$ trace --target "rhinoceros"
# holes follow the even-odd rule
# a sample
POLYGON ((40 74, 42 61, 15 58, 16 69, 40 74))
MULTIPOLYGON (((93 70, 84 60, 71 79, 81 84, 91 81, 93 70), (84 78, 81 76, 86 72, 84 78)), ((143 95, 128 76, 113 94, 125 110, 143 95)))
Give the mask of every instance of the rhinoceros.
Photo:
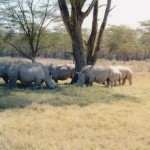
POLYGON ((52 78, 52 77, 49 73, 48 69, 46 67, 39 63, 33 62, 35 63, 28 63, 16 64, 16 63, 11 65, 11 67, 9 67, 8 74, 8 75, 10 82, 10 86, 13 88, 15 88, 16 84, 16 81, 19 80, 23 83, 30 83, 34 82, 33 90, 34 89, 35 89, 39 86, 40 88, 44 88, 43 87, 42 85, 44 81, 45 82, 47 87, 51 89, 53 89, 57 87, 57 85, 52 78))
POLYGON ((117 83, 118 81, 120 86, 121 85, 122 75, 120 71, 116 68, 109 66, 108 65, 109 71, 109 76, 108 81, 111 86, 112 87, 117 85, 117 83))
POLYGON ((132 85, 132 78, 133 74, 131 69, 129 67, 125 66, 124 66, 118 65, 120 66, 111 66, 112 68, 116 68, 117 69, 121 72, 122 78, 122 85, 124 85, 127 79, 129 81, 129 85, 132 85))
POLYGON ((120 72, 116 69, 110 67, 96 66, 88 65, 86 66, 79 72, 77 72, 78 76, 77 84, 76 82, 75 85, 80 86, 85 85, 83 84, 87 82, 88 79, 89 85, 90 86, 92 86, 93 82, 104 83, 107 81, 107 86, 108 88, 110 84, 112 88, 114 86, 116 81, 121 80, 122 77, 120 72))
POLYGON ((52 64, 48 66, 47 67, 50 73, 51 72, 52 73, 52 77, 56 83, 57 82, 59 81, 57 80, 66 80, 70 78, 73 78, 74 74, 75 66, 70 64, 60 65, 54 65, 52 64))
POLYGON ((3 62, 0 66, 0 77, 3 79, 6 84, 8 84, 8 69, 11 63, 9 62, 3 62))

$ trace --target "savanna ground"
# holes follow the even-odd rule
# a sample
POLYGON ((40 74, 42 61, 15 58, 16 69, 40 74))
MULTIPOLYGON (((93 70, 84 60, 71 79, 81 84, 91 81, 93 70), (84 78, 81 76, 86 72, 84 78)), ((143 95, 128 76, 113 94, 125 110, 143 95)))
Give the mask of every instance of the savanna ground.
MULTIPOLYGON (((133 70, 133 85, 129 86, 127 82, 126 85, 113 88, 105 88, 104 86, 95 83, 93 87, 89 88, 85 87, 77 87, 64 84, 64 82, 59 82, 59 87, 54 90, 47 89, 34 91, 26 88, 19 88, 12 90, 5 86, 4 82, 0 79, 0 150, 150 150, 150 61, 132 61, 124 63, 125 62, 109 61, 99 60, 98 64, 106 65, 110 64, 115 65, 120 64, 128 66, 133 70)), ((39 62, 46 63, 73 63, 69 61, 37 59, 39 62)), ((1 62, 9 58, 0 58, 0 62, 1 62)), ((10 60, 14 61, 14 59, 9 59, 10 60)))

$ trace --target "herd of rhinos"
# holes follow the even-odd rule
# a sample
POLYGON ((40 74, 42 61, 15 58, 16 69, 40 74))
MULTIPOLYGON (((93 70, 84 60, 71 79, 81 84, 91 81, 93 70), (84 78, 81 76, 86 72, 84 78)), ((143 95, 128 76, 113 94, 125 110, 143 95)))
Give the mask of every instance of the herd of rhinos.
MULTIPOLYGON (((40 63, 35 62, 35 61, 31 63, 29 62, 23 62, 20 61, 16 62, 3 62, 0 66, 0 76, 11 89, 15 88, 17 80, 21 80, 20 81, 23 86, 30 87, 33 85, 33 90, 37 89, 38 88, 43 88, 43 84, 45 81, 45 84, 48 88, 53 89, 58 87, 58 83, 57 85, 58 80, 65 80, 69 78, 73 78, 75 73, 75 68, 73 64, 61 65, 54 65, 52 64, 48 65, 44 65, 40 63)), ((110 86, 113 87, 119 84, 120 85, 124 85, 126 81, 126 78, 129 82, 129 85, 133 84, 132 83, 132 72, 130 68, 125 66, 96 66, 86 65, 80 72, 76 72, 77 76, 78 74, 78 78, 77 83, 74 83, 74 85, 79 86, 83 86, 84 84, 87 86, 92 86, 93 82, 101 83, 108 87, 110 86)))

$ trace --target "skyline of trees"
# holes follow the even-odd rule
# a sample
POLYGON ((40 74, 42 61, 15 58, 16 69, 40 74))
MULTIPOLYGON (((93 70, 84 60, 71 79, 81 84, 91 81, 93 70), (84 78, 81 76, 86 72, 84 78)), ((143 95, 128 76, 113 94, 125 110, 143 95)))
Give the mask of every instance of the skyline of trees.
MULTIPOLYGON (((103 41, 102 44, 102 49, 99 58, 112 59, 129 61, 127 60, 141 60, 150 58, 150 32, 145 32, 145 30, 137 29, 132 29, 126 26, 111 26, 105 30, 103 41), (120 39, 120 36, 126 37, 127 39, 126 43, 124 43, 125 41, 120 39), (111 33, 107 33, 110 32, 111 30, 111 33)), ((60 31, 57 32, 57 29, 54 29, 52 33, 52 31, 48 31, 46 38, 48 40, 44 40, 43 42, 46 46, 47 42, 53 46, 41 50, 37 56, 41 57, 52 58, 50 57, 65 59, 65 58, 69 59, 73 59, 72 55, 68 53, 71 53, 71 40, 65 29, 63 31, 63 25, 60 33, 60 31)), ((9 45, 4 44, 0 46, 0 56, 21 56, 14 50, 16 49, 12 49, 9 45)), ((89 32, 88 29, 84 29, 84 36, 85 40, 87 36, 89 32)))
MULTIPOLYGON (((96 21, 98 18, 98 12, 97 7, 103 7, 97 3, 96 4, 96 0, 91 0, 91 5, 87 6, 83 12, 79 11, 78 7, 82 8, 86 1, 84 0, 80 3, 73 4, 73 1, 66 3, 66 7, 69 7, 68 11, 70 19, 70 24, 66 25, 71 29, 65 28, 64 24, 61 22, 60 15, 58 12, 59 8, 56 4, 51 5, 50 0, 46 0, 45 3, 38 3, 42 0, 36 2, 35 0, 28 0, 24 1, 20 0, 0 0, 0 12, 1 16, 0 25, 0 56, 23 56, 33 60, 38 56, 49 57, 71 58, 75 60, 78 65, 78 69, 82 68, 82 65, 87 64, 94 64, 97 58, 102 58, 122 60, 126 61, 128 60, 137 59, 135 60, 145 59, 150 57, 150 20, 140 22, 141 28, 133 29, 124 25, 125 26, 116 26, 114 25, 108 26, 104 32, 108 14, 113 9, 110 6, 110 0, 108 0, 109 6, 104 6, 108 10, 105 10, 104 17, 101 21, 102 23, 98 32, 98 25, 96 21), (80 17, 83 19, 88 15, 90 11, 93 11, 93 20, 91 29, 84 29, 81 22, 80 17), (74 17, 71 15, 71 9, 76 8, 81 16, 79 17, 75 12, 74 17), (51 28, 49 28, 49 25, 55 22, 55 25, 51 28), (79 54, 83 54, 82 61, 79 54), (76 16, 77 15, 79 20, 74 20, 76 16), (77 37, 77 32, 80 37, 77 37), (79 51, 78 47, 81 48, 79 51), (70 3, 70 6, 67 5, 70 3), (74 25, 72 24, 74 21, 74 25)), ((62 5, 65 0, 59 0, 62 5)))

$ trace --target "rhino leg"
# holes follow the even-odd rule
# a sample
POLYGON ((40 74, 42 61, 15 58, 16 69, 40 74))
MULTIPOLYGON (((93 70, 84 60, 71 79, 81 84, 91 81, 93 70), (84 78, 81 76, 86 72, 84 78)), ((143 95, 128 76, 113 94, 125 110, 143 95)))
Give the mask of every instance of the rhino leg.
POLYGON ((119 82, 119 87, 121 84, 121 80, 117 81, 119 82))
POLYGON ((109 85, 106 87, 112 86, 110 87, 114 87, 114 81, 109 81, 109 85))
POLYGON ((109 79, 106 79, 106 81, 103 81, 102 84, 103 85, 106 87, 109 87, 110 86, 110 82, 109 79))
POLYGON ((43 89, 43 83, 45 82, 42 81, 39 86, 41 88, 39 89, 43 89))
POLYGON ((33 90, 36 90, 39 85, 40 85, 41 81, 41 80, 36 79, 34 83, 33 90))
POLYGON ((14 79, 10 79, 9 85, 11 89, 17 88, 16 87, 16 80, 14 79))
POLYGON ((129 80, 129 85, 132 85, 132 80, 129 80))
POLYGON ((114 80, 114 86, 117 86, 118 85, 116 80, 115 82, 114 80))
POLYGON ((31 87, 32 86, 32 82, 28 82, 26 83, 25 84, 26 87, 31 87))
POLYGON ((90 86, 90 82, 88 77, 87 79, 86 77, 85 82, 86 87, 90 86))
POLYGON ((2 77, 5 83, 8 84, 8 77, 2 77))
POLYGON ((26 82, 28 83, 24 82, 21 82, 22 87, 31 87, 32 83, 33 82, 26 82))
POLYGON ((107 81, 106 86, 107 87, 109 88, 110 84, 111 85, 110 81, 107 81))
POLYGON ((94 79, 93 78, 89 78, 89 85, 90 87, 93 86, 94 79))
POLYGON ((122 85, 125 85, 126 81, 126 78, 124 78, 122 82, 122 85))

